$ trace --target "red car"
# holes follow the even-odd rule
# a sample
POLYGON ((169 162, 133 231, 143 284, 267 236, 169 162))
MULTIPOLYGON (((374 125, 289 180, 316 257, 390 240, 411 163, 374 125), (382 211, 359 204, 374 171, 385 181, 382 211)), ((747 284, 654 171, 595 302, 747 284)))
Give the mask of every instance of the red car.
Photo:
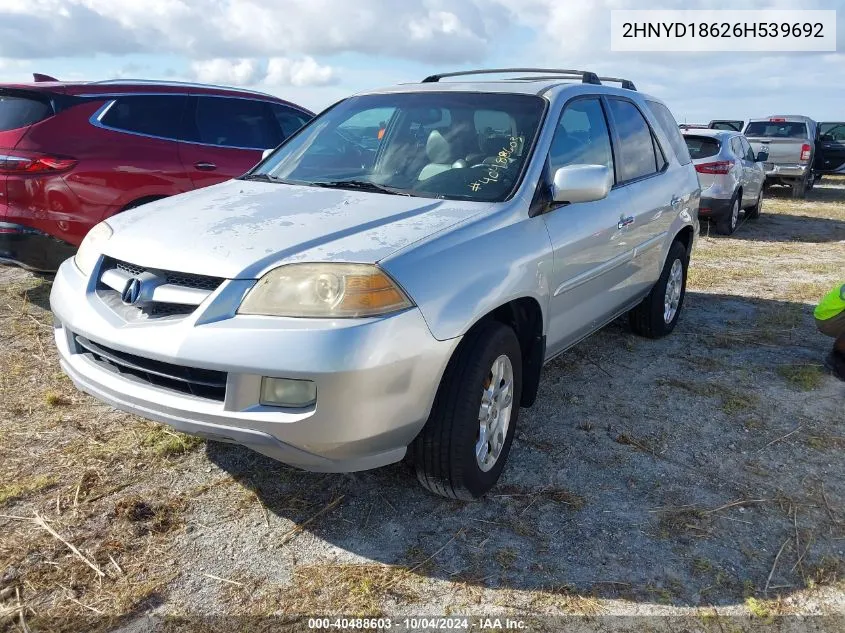
POLYGON ((37 74, 35 84, 0 84, 0 261, 15 263, 34 270, 51 271, 73 253, 89 229, 104 218, 147 202, 224 181, 245 173, 261 159, 263 151, 275 147, 315 116, 310 111, 269 95, 245 90, 174 82, 120 80, 78 83, 60 82, 37 74))

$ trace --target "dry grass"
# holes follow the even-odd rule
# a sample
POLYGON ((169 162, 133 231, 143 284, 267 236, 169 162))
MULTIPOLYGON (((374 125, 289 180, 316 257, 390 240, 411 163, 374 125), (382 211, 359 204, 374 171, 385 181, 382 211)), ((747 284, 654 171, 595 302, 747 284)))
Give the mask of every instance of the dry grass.
POLYGON ((822 366, 817 364, 791 364, 787 365, 782 365, 777 367, 777 373, 795 388, 804 391, 814 390, 820 387, 824 378, 824 374, 822 366))

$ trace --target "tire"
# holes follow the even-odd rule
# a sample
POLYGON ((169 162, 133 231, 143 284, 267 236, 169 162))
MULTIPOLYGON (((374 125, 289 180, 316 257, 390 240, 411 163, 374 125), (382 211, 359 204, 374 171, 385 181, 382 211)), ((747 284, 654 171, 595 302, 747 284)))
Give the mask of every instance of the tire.
MULTIPOLYGON (((496 484, 503 469, 511 446, 518 417, 522 383, 522 355, 518 340, 512 328, 491 320, 477 326, 468 333, 447 366, 426 425, 411 445, 411 455, 418 479, 422 486, 435 494, 456 499, 471 500, 482 496, 496 484), (489 458, 482 466, 482 460, 476 455, 481 442, 481 410, 484 392, 491 387, 491 370, 503 356, 510 363, 512 383, 509 412, 502 410, 498 419, 500 432, 494 435, 500 450, 494 458, 490 442, 484 444, 483 450, 489 458), (501 433, 502 424, 507 424, 505 431, 501 433)), ((498 408, 487 408, 492 413, 498 408)))
POLYGON ((807 189, 807 178, 803 178, 798 180, 793 181, 792 188, 792 199, 801 199, 805 198, 807 189))
POLYGON ((817 181, 817 178, 815 174, 811 173, 810 173, 807 180, 806 190, 807 192, 811 191, 814 187, 817 181))
POLYGON ((629 320, 632 331, 641 336, 655 339, 663 337, 669 334, 674 330, 683 307, 689 259, 686 249, 681 242, 675 241, 670 248, 663 270, 656 284, 642 302, 629 312, 629 320), (670 275, 673 281, 672 286, 674 298, 674 311, 670 314, 667 308, 667 289, 670 285, 670 275))
POLYGON ((717 220, 716 225, 716 229, 719 234, 726 235, 730 235, 734 233, 739 223, 739 216, 741 208, 741 193, 737 192, 731 202, 731 212, 727 217, 717 220))
POLYGON ((761 189, 758 195, 756 202, 754 206, 748 208, 745 212, 745 218, 750 220, 754 220, 758 219, 761 213, 762 207, 763 190, 761 186, 761 189))

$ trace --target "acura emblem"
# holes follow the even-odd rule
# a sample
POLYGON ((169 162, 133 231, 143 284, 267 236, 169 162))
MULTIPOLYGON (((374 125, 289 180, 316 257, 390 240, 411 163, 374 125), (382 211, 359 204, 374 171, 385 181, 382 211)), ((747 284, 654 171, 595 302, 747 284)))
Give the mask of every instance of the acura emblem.
POLYGON ((141 281, 137 278, 133 277, 127 281, 125 286, 121 294, 121 298, 124 304, 133 305, 138 301, 141 293, 141 281))

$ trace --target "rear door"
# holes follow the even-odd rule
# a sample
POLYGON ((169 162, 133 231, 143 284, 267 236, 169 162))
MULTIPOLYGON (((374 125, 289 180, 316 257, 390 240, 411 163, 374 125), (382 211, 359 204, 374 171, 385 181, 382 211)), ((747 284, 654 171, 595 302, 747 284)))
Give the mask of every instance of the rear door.
POLYGON ((845 173, 845 122, 821 122, 819 127, 821 151, 817 154, 815 165, 816 170, 823 173, 845 173))
POLYGON ((250 98, 203 95, 191 98, 185 125, 183 141, 179 143, 179 153, 183 164, 190 175, 195 187, 200 188, 241 176, 259 162, 264 150, 274 148, 281 143, 283 137, 280 125, 268 102, 250 98))
POLYGON ((629 212, 620 219, 620 225, 624 224, 621 241, 633 254, 629 277, 620 293, 628 301, 647 293, 659 277, 662 266, 663 249, 670 225, 682 206, 688 188, 685 168, 671 169, 667 156, 671 149, 664 149, 655 136, 647 117, 632 100, 616 96, 607 98, 614 136, 618 166, 617 170, 618 186, 626 190, 629 198, 629 212))
MULTIPOLYGON (((552 355, 576 342, 604 323, 623 304, 626 281, 629 276, 632 250, 626 241, 621 219, 630 215, 628 194, 626 188, 614 188, 604 200, 557 206, 543 215, 550 235, 554 253, 554 261, 550 305, 550 322, 547 336, 548 354, 552 355)), ((547 159, 547 182, 551 182, 557 169, 567 165, 590 164, 606 165, 613 170, 615 164, 606 115, 599 96, 578 97, 568 103, 559 119, 547 159)))
POLYGON ((738 138, 742 152, 741 157, 742 157, 744 173, 744 200, 751 204, 756 201, 762 189, 765 178, 765 174, 763 168, 763 164, 756 161, 756 155, 747 139, 743 136, 739 136, 738 138))

